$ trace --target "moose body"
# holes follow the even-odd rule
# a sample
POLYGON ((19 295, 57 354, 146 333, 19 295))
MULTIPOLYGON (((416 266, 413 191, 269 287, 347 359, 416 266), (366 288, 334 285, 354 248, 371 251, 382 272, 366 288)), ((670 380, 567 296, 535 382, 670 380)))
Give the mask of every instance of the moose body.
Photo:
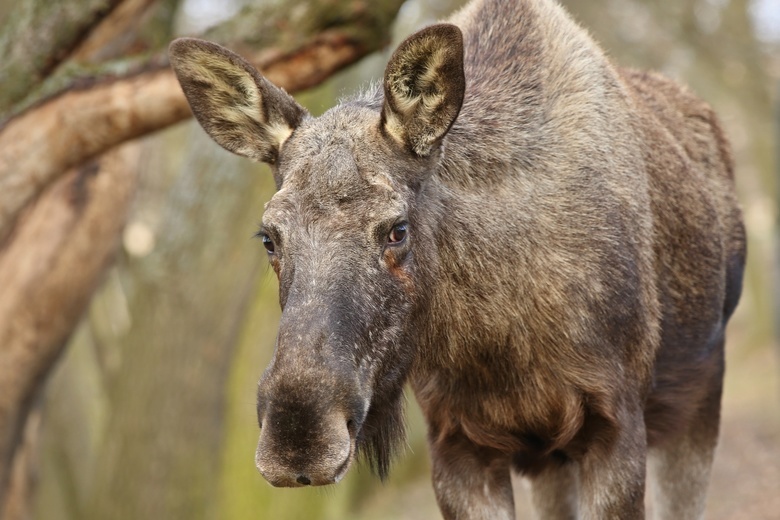
POLYGON ((265 478, 277 487, 336 483, 360 453, 382 477, 403 434, 402 387, 409 380, 427 420, 436 497, 445 518, 514 518, 510 471, 518 471, 531 479, 533 503, 541 518, 643 519, 646 472, 657 481, 657 518, 698 518, 702 512, 718 429, 724 358, 724 328, 739 299, 745 254, 744 232, 735 195, 730 151, 711 108, 665 77, 614 67, 584 31, 550 0, 475 0, 446 23, 425 28, 402 43, 389 62, 383 84, 314 118, 238 56, 208 42, 184 38, 171 45, 171 60, 198 121, 227 150, 271 164, 278 190, 266 207, 260 233, 279 281, 282 315, 275 353, 257 388, 261 432, 255 461, 265 478))

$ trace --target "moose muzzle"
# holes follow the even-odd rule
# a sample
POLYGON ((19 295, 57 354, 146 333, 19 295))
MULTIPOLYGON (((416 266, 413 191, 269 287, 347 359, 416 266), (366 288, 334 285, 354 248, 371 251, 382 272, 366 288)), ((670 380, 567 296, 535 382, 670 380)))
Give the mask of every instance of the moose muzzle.
POLYGON ((355 448, 355 440, 350 431, 349 419, 338 410, 332 410, 322 413, 299 406, 278 406, 274 404, 262 420, 261 431, 256 454, 256 464, 259 471, 270 484, 279 487, 295 487, 309 485, 324 485, 336 483, 344 476, 354 456, 355 448))
POLYGON ((323 345, 322 338, 328 336, 318 334, 317 348, 304 339, 312 334, 292 335, 297 340, 292 348, 284 339, 290 336, 281 330, 274 359, 259 383, 257 411, 261 430, 256 455, 257 468, 267 481, 275 486, 294 487, 308 485, 324 485, 336 483, 343 477, 355 456, 357 438, 369 406, 370 390, 365 391, 353 362, 346 356, 340 355, 338 349, 323 345))

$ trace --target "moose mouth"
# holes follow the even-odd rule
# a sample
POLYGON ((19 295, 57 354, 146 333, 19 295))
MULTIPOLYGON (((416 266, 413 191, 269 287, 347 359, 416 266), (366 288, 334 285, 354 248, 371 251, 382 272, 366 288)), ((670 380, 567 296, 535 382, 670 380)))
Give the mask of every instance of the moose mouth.
POLYGON ((334 475, 331 477, 314 476, 309 472, 304 471, 297 474, 293 473, 274 475, 260 468, 260 473, 268 483, 275 487, 294 487, 317 486, 322 486, 335 484, 341 481, 346 474, 351 464, 354 452, 350 450, 345 459, 336 470, 334 475))
POLYGON ((352 462, 355 449, 355 443, 354 438, 350 444, 350 450, 347 457, 338 469, 337 468, 336 474, 332 483, 337 483, 341 481, 346 474, 352 462))

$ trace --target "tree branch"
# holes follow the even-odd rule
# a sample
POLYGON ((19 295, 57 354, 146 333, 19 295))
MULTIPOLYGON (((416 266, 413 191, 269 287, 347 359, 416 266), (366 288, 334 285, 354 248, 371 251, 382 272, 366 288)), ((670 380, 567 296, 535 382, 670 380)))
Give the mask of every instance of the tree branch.
POLYGON ((158 0, 124 0, 119 6, 98 25, 79 45, 71 54, 71 59, 78 62, 98 63, 124 54, 136 39, 139 22, 142 18, 158 0))
POLYGON ((113 253, 136 182, 137 168, 133 167, 134 159, 121 150, 109 154, 99 162, 73 169, 46 190, 36 202, 26 210, 20 226, 0 254, 0 285, 3 289, 0 301, 0 437, 0 512, 16 445, 20 440, 25 417, 39 387, 81 314, 113 253))
MULTIPOLYGON (((103 152, 114 145, 175 123, 191 115, 184 97, 169 68, 160 69, 163 60, 158 56, 145 63, 146 69, 134 70, 125 76, 84 78, 72 81, 63 93, 15 117, 0 130, 0 241, 8 235, 17 212, 61 172, 103 152), (78 87, 78 83, 87 83, 88 87, 78 87)), ((285 7, 271 10, 264 8, 241 13, 233 20, 206 35, 237 49, 255 64, 274 83, 292 92, 316 85, 332 74, 380 47, 389 39, 389 23, 403 2, 399 0, 386 0, 369 7, 367 2, 347 2, 341 9, 334 9, 331 1, 303 2, 299 0, 285 3, 285 7), (248 19, 264 22, 252 32, 244 22, 248 19), (327 7, 333 16, 322 16, 327 7)))
POLYGON ((46 0, 27 0, 16 4, 0 33, 0 83, 3 87, 0 91, 0 113, 5 112, 50 74, 97 24, 123 0, 60 0, 53 2, 46 0))

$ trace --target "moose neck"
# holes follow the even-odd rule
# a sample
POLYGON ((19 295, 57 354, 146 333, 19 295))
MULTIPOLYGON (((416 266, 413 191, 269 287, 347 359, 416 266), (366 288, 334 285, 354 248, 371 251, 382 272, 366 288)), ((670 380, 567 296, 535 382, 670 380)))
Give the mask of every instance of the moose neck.
POLYGON ((443 142, 442 161, 422 194, 430 200, 426 207, 443 208, 433 231, 438 274, 432 275, 431 308, 424 320, 427 333, 419 335, 422 343, 417 371, 426 374, 446 366, 446 371, 467 373, 494 357, 526 358, 528 354, 515 349, 538 347, 543 329, 548 329, 554 345, 556 329, 536 322, 538 311, 574 282, 566 277, 557 278, 555 258, 578 246, 551 241, 550 231, 562 226, 550 218, 560 214, 565 222, 567 208, 558 207, 562 188, 576 193, 581 202, 597 197, 601 188, 589 173, 608 166, 613 159, 592 154, 593 135, 599 134, 604 143, 614 139, 630 124, 624 114, 630 102, 619 85, 618 74, 591 39, 552 2, 519 2, 520 6, 489 0, 473 2, 450 20, 464 30, 466 93, 461 113, 443 142), (488 2, 499 15, 488 18, 471 14, 488 2), (446 338, 437 337, 435 330, 451 330, 446 338), (509 341, 510 335, 525 334, 525 339, 509 341), (501 352, 511 342, 515 352, 501 352), (576 55, 588 55, 588 59, 567 59, 576 55), (539 290, 540 285, 549 287, 547 295, 539 290), (486 33, 492 36, 486 42, 481 39, 486 33), (578 155, 577 149, 590 151, 578 155))

